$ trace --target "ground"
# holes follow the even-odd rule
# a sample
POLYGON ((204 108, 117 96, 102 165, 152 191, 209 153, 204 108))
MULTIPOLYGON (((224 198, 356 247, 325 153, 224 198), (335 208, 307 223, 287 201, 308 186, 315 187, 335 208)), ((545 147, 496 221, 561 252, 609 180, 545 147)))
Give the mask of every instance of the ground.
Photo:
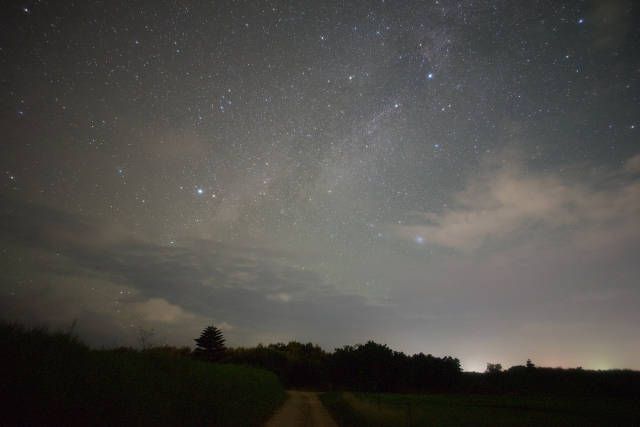
POLYGON ((321 402, 317 396, 321 393, 313 392, 292 391, 287 391, 289 398, 285 404, 279 409, 265 427, 300 427, 304 426, 323 427, 337 427, 337 425, 321 402))

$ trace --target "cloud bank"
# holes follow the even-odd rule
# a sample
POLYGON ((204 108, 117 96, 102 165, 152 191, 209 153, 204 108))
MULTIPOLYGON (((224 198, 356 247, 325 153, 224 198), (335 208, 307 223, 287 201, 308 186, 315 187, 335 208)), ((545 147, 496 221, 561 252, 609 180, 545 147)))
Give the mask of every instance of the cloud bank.
POLYGON ((225 244, 199 239, 186 239, 169 248, 145 241, 123 227, 51 209, 4 199, 0 205, 0 233, 5 253, 13 253, 13 259, 5 256, 1 274, 8 286, 1 305, 6 316, 30 323, 48 323, 54 326, 68 326, 75 318, 90 337, 95 330, 112 332, 95 336, 96 340, 130 344, 139 326, 166 332, 173 343, 193 345, 192 340, 207 324, 214 324, 225 330, 231 345, 254 345, 263 340, 315 339, 336 345, 346 344, 344 335, 327 340, 337 328, 357 340, 359 332, 384 321, 385 315, 380 318, 380 309, 369 307, 363 297, 341 293, 317 273, 291 266, 295 258, 294 254, 265 248, 225 244), (15 267, 16 259, 22 263, 20 268, 15 267), (72 296, 61 290, 66 288, 72 296))
POLYGON ((525 242, 537 242, 542 236, 546 239, 569 239, 575 247, 585 250, 609 250, 637 240, 640 235, 640 183, 633 179, 640 173, 640 156, 633 157, 620 168, 612 171, 592 168, 586 165, 581 169, 548 171, 544 173, 527 172, 524 162, 509 152, 487 156, 484 161, 480 172, 469 179, 464 190, 454 195, 445 213, 419 213, 425 223, 417 225, 390 225, 389 229, 396 238, 413 241, 419 238, 421 242, 462 251, 471 251, 498 246, 502 248, 525 242))

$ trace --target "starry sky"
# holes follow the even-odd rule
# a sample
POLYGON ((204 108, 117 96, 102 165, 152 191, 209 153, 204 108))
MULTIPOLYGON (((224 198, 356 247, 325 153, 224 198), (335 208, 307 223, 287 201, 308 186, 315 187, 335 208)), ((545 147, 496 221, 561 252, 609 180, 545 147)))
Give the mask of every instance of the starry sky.
POLYGON ((293 341, 314 342, 327 350, 373 340, 398 351, 458 357, 464 369, 482 371, 488 362, 521 365, 529 358, 538 366, 640 369, 640 20, 639 2, 622 0, 513 2, 508 0, 194 1, 49 1, 3 2, 0 16, 0 314, 3 319, 67 328, 75 321, 80 336, 94 346, 134 345, 140 327, 154 331, 158 343, 189 346, 207 325, 218 325, 231 347, 293 341))

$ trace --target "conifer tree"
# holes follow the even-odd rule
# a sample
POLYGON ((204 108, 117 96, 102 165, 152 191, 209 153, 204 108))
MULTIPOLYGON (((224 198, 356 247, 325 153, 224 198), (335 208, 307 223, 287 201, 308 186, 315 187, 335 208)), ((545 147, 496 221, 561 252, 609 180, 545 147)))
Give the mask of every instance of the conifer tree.
POLYGON ((193 340, 196 341, 197 347, 193 352, 194 356, 204 361, 208 361, 212 362, 219 361, 222 357, 226 348, 224 339, 220 330, 213 326, 209 326, 201 333, 201 337, 193 340))

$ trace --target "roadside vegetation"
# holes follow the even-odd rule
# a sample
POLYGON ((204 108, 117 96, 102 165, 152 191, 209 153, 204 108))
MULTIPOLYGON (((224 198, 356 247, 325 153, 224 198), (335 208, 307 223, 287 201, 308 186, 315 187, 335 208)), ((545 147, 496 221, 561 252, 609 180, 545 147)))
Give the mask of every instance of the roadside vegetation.
POLYGON ((626 369, 600 370, 588 370, 580 368, 561 368, 539 367, 529 360, 523 365, 518 365, 504 370, 500 364, 487 363, 487 370, 482 373, 462 371, 459 360, 450 356, 439 357, 422 353, 410 355, 395 351, 385 345, 372 342, 338 348, 332 353, 324 351, 317 345, 294 342, 249 348, 226 349, 220 359, 220 363, 256 365, 276 373, 285 387, 313 389, 325 391, 332 390, 359 392, 421 394, 429 393, 436 394, 517 395, 589 396, 606 398, 617 397, 631 397, 640 398, 640 372, 626 369))
POLYGON ((46 327, 28 329, 18 324, 0 322, 0 418, 6 425, 119 426, 255 426, 265 422, 287 398, 283 387, 327 391, 322 400, 342 426, 635 426, 640 425, 637 403, 640 396, 640 372, 628 370, 599 371, 538 367, 531 362, 504 370, 501 365, 488 363, 485 373, 462 372, 459 360, 450 356, 440 357, 421 353, 409 356, 372 341, 326 352, 317 345, 294 342, 273 344, 251 348, 227 348, 221 332, 213 326, 207 327, 195 341, 196 349, 154 345, 152 331, 139 330, 139 349, 123 348, 92 350, 71 331, 50 332, 46 327))
POLYGON ((267 420, 286 399, 283 387, 274 374, 256 367, 227 365, 203 362, 190 357, 190 348, 153 347, 140 350, 125 348, 92 350, 71 331, 51 332, 45 327, 27 329, 19 324, 0 322, 0 415, 3 425, 119 426, 173 426, 177 425, 218 426, 255 426, 267 420))
POLYGON ((616 398, 537 396, 498 395, 494 396, 443 394, 416 395, 333 392, 324 394, 321 398, 340 426, 361 427, 406 427, 434 427, 533 426, 565 427, 570 426, 598 427, 609 426, 640 426, 640 414, 637 408, 637 398, 616 398))

